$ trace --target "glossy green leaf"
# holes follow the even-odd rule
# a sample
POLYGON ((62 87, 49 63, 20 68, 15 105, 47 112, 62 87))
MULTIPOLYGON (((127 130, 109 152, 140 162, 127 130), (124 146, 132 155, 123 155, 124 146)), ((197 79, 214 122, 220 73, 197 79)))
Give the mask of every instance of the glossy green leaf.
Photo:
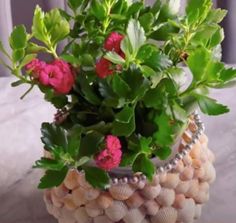
POLYGON ((107 188, 109 184, 109 177, 106 171, 103 170, 95 167, 89 167, 87 166, 83 168, 85 172, 85 177, 88 182, 94 187, 96 188, 103 189, 107 188))
POLYGON ((41 8, 37 5, 35 10, 33 20, 32 33, 34 37, 43 42, 47 42, 49 37, 47 33, 47 31, 46 27, 44 23, 44 13, 41 8))
POLYGON ((211 59, 211 55, 210 52, 203 48, 198 48, 200 49, 197 49, 188 57, 187 64, 191 71, 195 80, 197 81, 201 81, 202 80, 208 64, 211 59))
POLYGON ((119 55, 115 52, 109 51, 111 52, 107 52, 105 56, 103 57, 115 64, 121 64, 121 65, 125 63, 125 60, 119 55))
POLYGON ((212 99, 208 97, 201 95, 195 95, 198 101, 199 106, 201 110, 204 114, 215 116, 216 115, 220 115, 226 113, 230 111, 228 107, 224 105, 220 104, 214 99, 212 99))
POLYGON ((168 116, 164 113, 160 114, 162 115, 156 117, 155 119, 155 123, 156 123, 158 127, 158 131, 156 133, 155 132, 153 136, 155 139, 157 144, 161 146, 162 147, 170 146, 173 142, 173 130, 171 124, 171 120, 169 116, 168 116))
POLYGON ((66 151, 68 147, 68 143, 67 139, 66 132, 63 128, 53 123, 52 124, 48 123, 43 123, 41 127, 41 131, 42 137, 41 139, 44 144, 46 149, 48 149, 56 145, 61 147, 66 151))
POLYGON ((155 155, 159 157, 161 161, 162 160, 165 160, 170 156, 172 151, 170 147, 160 147, 162 148, 158 148, 155 152, 154 150, 155 155))
POLYGON ((90 104, 98 105, 102 102, 101 101, 100 99, 95 92, 95 91, 92 85, 89 84, 89 81, 85 75, 78 75, 77 78, 77 82, 80 86, 80 88, 82 92, 82 93, 88 102, 92 103, 90 104))
POLYGON ((91 11, 92 13, 97 19, 102 21, 103 20, 106 18, 106 11, 105 4, 99 0, 93 0, 91 3, 91 11))
POLYGON ((115 119, 115 121, 122 123, 129 123, 131 119, 134 114, 134 108, 132 107, 127 106, 123 108, 120 112, 116 114, 115 119))
POLYGON ((154 175, 156 169, 155 166, 149 158, 144 154, 140 154, 136 159, 134 163, 133 164, 132 168, 133 172, 141 172, 145 175, 146 175, 149 180, 151 181, 154 175))
POLYGON ((36 161, 34 166, 32 167, 34 168, 38 168, 57 171, 63 170, 61 169, 64 167, 64 163, 61 162, 56 160, 46 158, 42 157, 41 159, 36 161))
POLYGON ((145 44, 146 40, 145 33, 144 29, 140 26, 140 24, 137 20, 131 19, 128 24, 127 31, 128 37, 132 46, 133 54, 136 55, 140 47, 145 44))
POLYGON ((68 142, 68 152, 72 157, 76 159, 79 153, 80 144, 81 140, 82 128, 80 125, 74 125, 72 129, 69 130, 67 138, 68 142))
POLYGON ((124 113, 122 114, 118 114, 118 120, 115 120, 113 124, 112 133, 113 135, 122 136, 129 136, 134 132, 135 128, 135 121, 134 112, 134 108, 132 108, 132 110, 127 108, 127 110, 121 113, 124 113), (123 118, 123 120, 120 119, 123 118))
POLYGON ((142 27, 144 28, 145 32, 148 32, 152 26, 152 25, 154 22, 154 17, 152 13, 150 12, 148 12, 144 14, 139 18, 139 21, 142 27))
POLYGON ((47 170, 45 174, 40 180, 40 184, 38 186, 39 189, 43 189, 50 188, 57 186, 58 186, 62 183, 66 176, 69 168, 65 167, 59 171, 51 170, 47 170))
POLYGON ((21 25, 19 26, 14 27, 13 32, 11 34, 9 41, 11 48, 14 50, 24 49, 27 45, 27 35, 25 26, 21 25))
POLYGON ((103 142, 104 138, 104 135, 97 131, 92 131, 88 133, 88 134, 81 138, 80 148, 79 155, 81 157, 85 156, 90 157, 94 155, 98 152, 100 151, 99 145, 103 142))
POLYGON ((79 8, 83 1, 81 0, 68 0, 68 6, 74 11, 75 11, 79 8))
POLYGON ((123 79, 120 75, 116 74, 113 76, 112 83, 112 88, 113 90, 118 96, 126 98, 130 94, 131 90, 131 88, 129 86, 123 79))

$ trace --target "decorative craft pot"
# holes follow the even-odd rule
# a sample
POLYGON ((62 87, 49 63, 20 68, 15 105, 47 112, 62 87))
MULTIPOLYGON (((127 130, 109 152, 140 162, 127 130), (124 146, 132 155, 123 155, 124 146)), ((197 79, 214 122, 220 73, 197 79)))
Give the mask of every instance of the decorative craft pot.
POLYGON ((157 168, 157 172, 152 182, 148 182, 142 174, 138 174, 132 175, 129 168, 123 169, 119 168, 111 173, 112 179, 110 187, 106 190, 95 189, 90 185, 86 181, 83 173, 76 170, 71 170, 68 174, 63 184, 58 187, 45 191, 44 199, 49 213, 58 219, 59 223, 150 223, 191 223, 200 217, 203 204, 207 202, 209 198, 209 186, 215 179, 216 174, 213 165, 214 159, 214 155, 208 148, 208 139, 203 133, 203 126, 199 119, 199 115, 191 116, 188 126, 183 134, 179 143, 172 158, 157 168))

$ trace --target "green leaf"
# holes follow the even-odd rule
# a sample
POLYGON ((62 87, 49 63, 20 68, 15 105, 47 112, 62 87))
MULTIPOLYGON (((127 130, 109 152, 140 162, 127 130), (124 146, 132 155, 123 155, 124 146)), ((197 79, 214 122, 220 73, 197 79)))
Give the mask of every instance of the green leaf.
POLYGON ((141 46, 138 52, 136 59, 140 60, 142 63, 147 61, 152 55, 154 51, 157 51, 156 47, 154 45, 148 44, 144 44, 146 45, 141 46))
POLYGON ((133 162, 132 170, 135 172, 141 172, 145 175, 146 175, 149 180, 151 181, 155 173, 156 168, 155 167, 155 166, 149 158, 144 154, 140 154, 136 159, 134 163, 133 162))
POLYGON ((68 141, 68 152, 72 157, 76 159, 79 153, 80 144, 81 140, 82 127, 81 126, 76 124, 77 125, 74 125, 72 129, 71 128, 69 132, 68 133, 67 139, 68 141))
POLYGON ((79 8, 83 1, 81 0, 68 0, 68 6, 74 11, 75 11, 79 8))
POLYGON ((106 17, 106 13, 107 15, 106 11, 105 4, 100 2, 99 0, 93 0, 91 3, 91 11, 94 16, 99 20, 103 21, 106 17))
POLYGON ((156 72, 151 68, 148 66, 144 65, 140 67, 141 70, 145 77, 155 76, 156 74, 156 72))
POLYGON ((104 138, 104 135, 97 131, 92 131, 88 133, 88 134, 81 138, 80 148, 79 155, 81 157, 85 156, 90 157, 94 155, 98 152, 100 151, 99 145, 103 142, 104 138))
POLYGON ((25 82, 21 80, 17 80, 19 81, 16 81, 12 83, 11 84, 12 87, 16 87, 20 85, 25 83, 25 82))
POLYGON ((139 21, 142 27, 144 28, 145 32, 147 32, 151 29, 152 25, 154 22, 154 17, 152 13, 150 12, 148 12, 144 14, 139 18, 139 21))
POLYGON ((42 158, 41 159, 36 161, 34 166, 32 167, 35 168, 40 168, 50 170, 58 171, 62 170, 62 169, 64 166, 65 165, 61 162, 56 160, 45 158, 44 157, 42 158))
POLYGON ((115 119, 115 121, 122 123, 129 123, 134 114, 134 108, 132 107, 127 106, 123 108, 120 112, 116 114, 115 119))
POLYGON ((195 80, 197 81, 201 81, 203 79, 205 71, 209 62, 211 59, 211 55, 209 51, 208 51, 204 48, 201 48, 197 49, 188 57, 187 64, 191 71, 195 80))
POLYGON ((130 41, 128 37, 126 36, 121 42, 121 49, 124 54, 125 54, 125 58, 130 58, 130 57, 132 54, 132 46, 130 41))
POLYGON ((97 96, 93 88, 94 87, 89 84, 89 80, 87 79, 86 75, 78 75, 77 78, 77 82, 80 86, 82 93, 86 99, 86 100, 92 104, 97 105, 99 105, 101 102, 100 98, 97 96))
POLYGON ((19 26, 14 27, 13 32, 12 32, 9 40, 11 48, 14 50, 23 49, 27 46, 27 35, 25 26, 21 25, 19 26))
POLYGON ((209 41, 208 47, 211 48, 215 47, 221 43, 224 39, 224 32, 223 28, 219 28, 212 36, 209 41))
POLYGON ((215 116, 216 115, 220 115, 226 113, 230 111, 228 107, 224 105, 220 104, 214 99, 212 99, 208 97, 201 95, 195 95, 196 99, 197 98, 199 106, 201 110, 204 114, 215 116))
POLYGON ((151 141, 152 143, 152 139, 151 137, 145 138, 146 137, 141 137, 140 140, 140 144, 141 150, 143 153, 150 154, 151 149, 150 147, 151 141))
POLYGON ((156 117, 155 120, 154 120, 158 127, 158 131, 155 133, 154 133, 153 137, 154 137, 158 145, 165 147, 171 145, 173 142, 173 129, 171 125, 171 120, 169 116, 164 113, 160 114, 162 115, 156 117))
POLYGON ((22 60, 24 58, 25 54, 25 50, 23 49, 15 49, 17 50, 13 50, 12 55, 12 59, 14 63, 15 63, 22 60))
POLYGON ((119 55, 115 52, 109 51, 111 52, 107 52, 105 56, 103 57, 115 64, 121 64, 121 65, 125 63, 125 60, 119 55))
POLYGON ((136 55, 139 49, 146 41, 145 33, 144 29, 140 26, 140 24, 137 20, 131 19, 128 24, 127 30, 127 34, 131 44, 133 52, 133 55, 136 55))
POLYGON ((82 166, 88 162, 89 160, 90 162, 90 158, 85 156, 81 158, 80 158, 78 162, 76 163, 77 167, 82 166))
POLYGON ((44 18, 44 23, 47 30, 47 32, 50 37, 50 41, 53 46, 54 46, 60 41, 64 39, 70 32, 70 25, 68 21, 63 17, 61 15, 59 10, 58 9, 54 9, 44 15, 46 16, 44 18))
POLYGON ((134 162, 139 154, 140 153, 132 152, 127 152, 122 155, 122 160, 120 164, 120 166, 124 167, 131 166, 132 166, 134 162))
POLYGON ((144 6, 143 3, 139 2, 136 2, 132 4, 129 8, 127 14, 127 16, 131 16, 134 15, 140 11, 143 7, 144 6))
POLYGON ((113 127, 112 132, 113 135, 122 136, 129 136, 134 132, 135 128, 135 122, 134 111, 134 107, 125 107, 124 110, 117 114, 116 119, 113 123, 113 127))
POLYGON ((219 9, 212 9, 209 13, 206 19, 208 23, 220 23, 224 18, 227 14, 227 10, 219 9))
POLYGON ((219 79, 223 81, 224 82, 226 82, 231 81, 231 80, 236 78, 236 69, 234 68, 227 68, 229 69, 224 69, 220 72, 219 77, 219 79))
POLYGON ((59 57, 61 58, 65 61, 69 63, 77 65, 79 63, 79 59, 76 57, 70 54, 64 54, 59 57))
POLYGON ((43 42, 48 42, 49 36, 48 36, 46 27, 44 23, 44 14, 41 8, 37 5, 35 10, 33 20, 32 33, 35 38, 43 42))
POLYGON ((20 68, 22 68, 30 62, 35 58, 36 58, 37 54, 30 54, 26 55, 23 59, 20 64, 20 68))
POLYGON ((104 189, 108 187, 109 183, 109 177, 107 173, 105 171, 95 167, 91 167, 85 166, 87 167, 83 167, 83 168, 85 172, 85 177, 88 182, 95 188, 104 189))
POLYGON ((175 120, 182 122, 182 123, 186 123, 188 117, 186 112, 185 109, 181 107, 178 103, 174 102, 173 107, 172 105, 173 112, 172 110, 175 120))
POLYGON ((113 76, 112 83, 112 88, 115 93, 120 97, 124 97, 124 98, 128 97, 129 93, 130 95, 131 89, 129 86, 123 79, 120 75, 116 74, 113 76))
POLYGON ((212 4, 212 0, 188 0, 188 3, 186 8, 186 12, 189 24, 201 23, 201 22, 205 20, 208 15, 208 14, 211 9, 213 2, 212 4))
POLYGON ((48 149, 56 145, 62 147, 66 152, 68 145, 67 137, 66 135, 66 131, 61 127, 53 123, 52 124, 48 123, 43 123, 41 129, 42 138, 41 139, 44 144, 46 149, 48 149))
POLYGON ((162 160, 166 160, 171 154, 172 150, 171 151, 170 147, 160 147, 162 148, 158 148, 155 152, 154 150, 155 155, 159 157, 161 161, 162 160))
POLYGON ((45 174, 40 180, 40 184, 38 186, 39 189, 43 189, 50 188, 57 186, 58 186, 62 183, 66 176, 69 168, 65 167, 59 171, 49 170, 47 170, 45 174))

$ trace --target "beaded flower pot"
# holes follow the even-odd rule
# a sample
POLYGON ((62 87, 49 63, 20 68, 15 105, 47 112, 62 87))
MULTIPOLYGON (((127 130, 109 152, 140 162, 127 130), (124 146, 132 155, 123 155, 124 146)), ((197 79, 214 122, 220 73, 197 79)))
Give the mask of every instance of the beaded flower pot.
POLYGON ((45 191, 44 199, 47 207, 48 212, 58 219, 59 223, 135 223, 173 223, 177 222, 190 223, 201 216, 202 206, 209 200, 209 186, 215 179, 216 174, 213 165, 214 159, 214 155, 208 148, 208 141, 207 137, 203 132, 203 125, 200 121, 197 114, 190 121, 179 142, 174 156, 168 161, 157 168, 157 172, 152 181, 152 182, 147 181, 144 175, 137 173, 132 175, 130 168, 123 169, 119 168, 110 173, 112 178, 110 186, 107 190, 101 190, 93 188, 85 179, 84 174, 75 170, 70 171, 64 181, 60 186, 45 191))

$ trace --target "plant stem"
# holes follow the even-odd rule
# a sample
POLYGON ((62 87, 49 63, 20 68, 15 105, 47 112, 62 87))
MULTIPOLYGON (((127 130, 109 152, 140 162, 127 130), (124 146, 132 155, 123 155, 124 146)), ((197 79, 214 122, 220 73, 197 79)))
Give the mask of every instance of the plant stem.
POLYGON ((34 84, 32 84, 28 90, 19 98, 22 100, 23 100, 27 94, 29 94, 34 87, 34 84))

